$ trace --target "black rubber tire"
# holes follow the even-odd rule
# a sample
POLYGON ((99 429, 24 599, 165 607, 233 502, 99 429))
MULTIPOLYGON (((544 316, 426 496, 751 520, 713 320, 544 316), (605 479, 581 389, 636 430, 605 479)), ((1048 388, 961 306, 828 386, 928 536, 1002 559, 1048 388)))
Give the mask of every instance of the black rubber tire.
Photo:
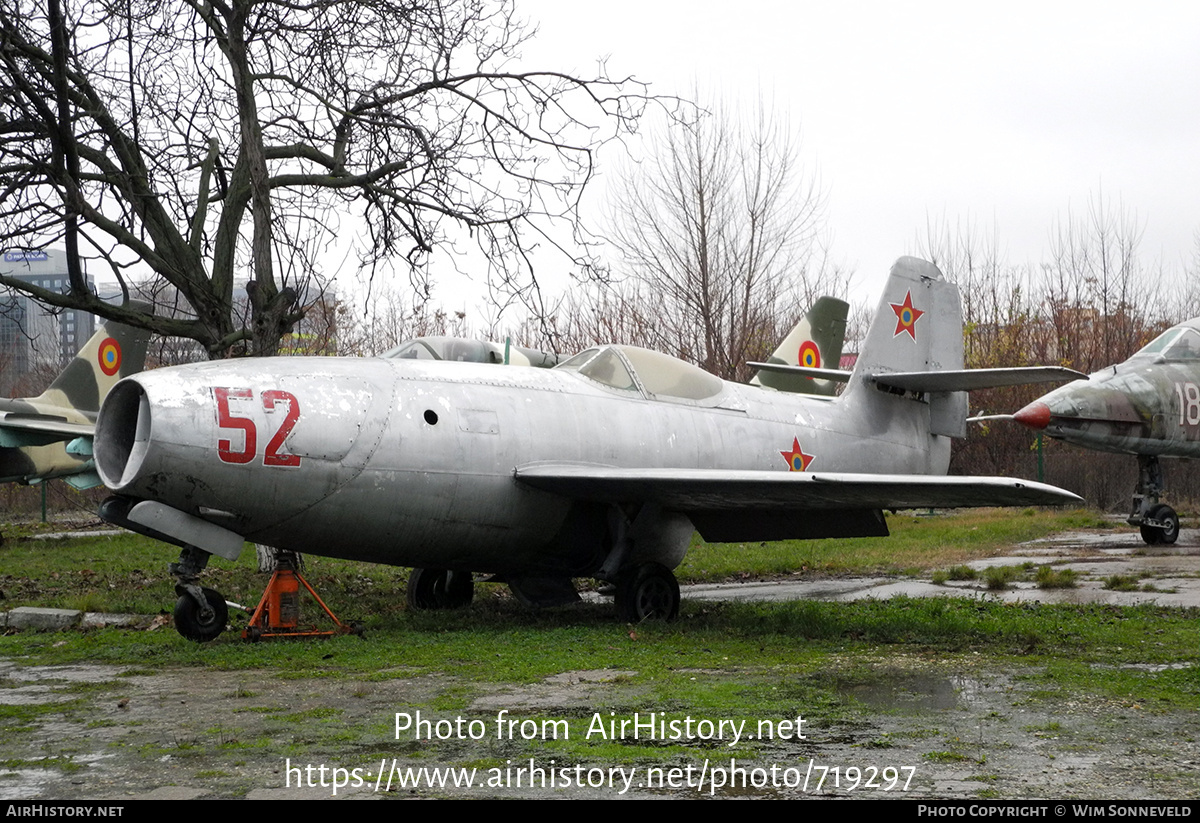
POLYGON ((410 574, 406 595, 408 607, 415 610, 435 610, 463 608, 470 605, 473 599, 474 588, 472 573, 432 568, 428 569, 414 568, 410 574))
POLYGON ((1168 544, 1174 544, 1178 539, 1180 527, 1178 515, 1172 507, 1164 504, 1157 507, 1150 513, 1152 517, 1165 525, 1159 530, 1159 543, 1168 544))
POLYGON ((678 617, 680 594, 678 582, 672 572, 661 564, 652 562, 639 565, 621 573, 617 583, 615 599, 618 616, 622 621, 636 623, 648 620, 670 621, 678 617))
POLYGON ((214 614, 207 620, 203 620, 200 615, 200 607, 191 596, 185 593, 179 597, 174 610, 174 621, 177 632, 186 639, 201 643, 210 641, 218 637, 226 628, 228 621, 228 609, 224 597, 217 591, 207 588, 202 588, 202 592, 214 614))

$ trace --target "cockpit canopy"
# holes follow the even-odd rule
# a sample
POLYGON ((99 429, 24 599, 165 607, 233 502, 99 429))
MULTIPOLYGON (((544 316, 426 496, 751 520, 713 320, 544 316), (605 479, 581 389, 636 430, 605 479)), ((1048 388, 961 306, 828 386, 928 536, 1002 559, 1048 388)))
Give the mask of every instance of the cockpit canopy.
POLYGON ((551 368, 559 361, 559 355, 534 349, 503 343, 490 342, 443 336, 427 336, 405 341, 380 356, 389 359, 403 359, 449 361, 515 365, 551 368))
POLYGON ((624 345, 610 345, 584 350, 556 367, 561 370, 574 371, 610 389, 645 394, 648 398, 706 404, 723 393, 726 384, 721 379, 695 366, 665 354, 637 347, 624 345))
POLYGON ((1136 353, 1133 357, 1153 356, 1169 362, 1192 361, 1200 360, 1200 331, 1188 325, 1181 325, 1172 328, 1160 335, 1136 353))

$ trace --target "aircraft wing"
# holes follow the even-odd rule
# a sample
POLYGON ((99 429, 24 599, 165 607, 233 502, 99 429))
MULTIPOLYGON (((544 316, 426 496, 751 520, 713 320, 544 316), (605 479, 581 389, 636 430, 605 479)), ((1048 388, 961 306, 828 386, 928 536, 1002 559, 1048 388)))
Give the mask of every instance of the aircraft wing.
POLYGON ((643 502, 688 515, 706 540, 717 541, 875 535, 887 533, 879 510, 888 509, 1050 505, 1081 504, 1082 498, 1066 490, 1036 482, 1000 477, 971 477, 820 472, 727 471, 698 469, 628 469, 581 465, 537 464, 517 468, 515 478, 524 485, 575 499, 611 503, 643 502))
POLYGON ((61 417, 52 415, 9 412, 0 416, 0 447, 15 448, 45 445, 56 442, 70 440, 80 437, 91 437, 94 433, 94 425, 89 423, 72 423, 61 417))

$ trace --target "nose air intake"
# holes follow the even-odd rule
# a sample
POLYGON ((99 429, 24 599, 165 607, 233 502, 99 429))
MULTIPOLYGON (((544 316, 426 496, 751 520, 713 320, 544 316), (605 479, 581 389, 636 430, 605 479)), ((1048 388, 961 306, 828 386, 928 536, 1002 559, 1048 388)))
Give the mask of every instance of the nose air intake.
POLYGON ((150 405, 142 386, 135 381, 127 380, 115 385, 104 402, 97 421, 94 454, 97 470, 103 482, 112 490, 121 491, 136 477, 142 465, 149 442, 151 423, 150 405))

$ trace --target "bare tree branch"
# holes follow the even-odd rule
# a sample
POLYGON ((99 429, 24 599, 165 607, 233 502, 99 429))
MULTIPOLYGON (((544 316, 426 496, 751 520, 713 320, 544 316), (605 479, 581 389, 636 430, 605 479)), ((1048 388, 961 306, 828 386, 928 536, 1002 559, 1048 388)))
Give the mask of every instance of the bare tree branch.
MULTIPOLYGON (((487 258, 491 291, 537 301, 530 249, 562 224, 571 228, 571 259, 585 271, 591 262, 587 236, 578 227, 579 196, 593 175, 596 147, 633 129, 650 97, 634 80, 523 69, 519 51, 536 31, 517 18, 512 0, 484 4, 467 0, 359 0, 355 2, 272 0, 63 0, 58 64, 43 0, 2 0, 0 13, 0 241, 24 248, 44 248, 68 235, 72 219, 127 289, 131 269, 149 270, 185 299, 194 317, 186 321, 144 320, 158 331, 183 329, 215 358, 248 340, 250 353, 269 354, 305 310, 297 301, 310 282, 330 277, 319 250, 333 237, 334 214, 350 212, 363 228, 356 255, 371 271, 397 261, 426 292, 428 257, 455 224, 466 227, 487 258), (232 301, 235 280, 249 279, 250 315, 240 319, 232 301)), ((51 304, 88 309, 106 317, 137 320, 95 299, 81 279, 51 304)), ((46 299, 21 281, 0 275, 0 284, 46 299)))

